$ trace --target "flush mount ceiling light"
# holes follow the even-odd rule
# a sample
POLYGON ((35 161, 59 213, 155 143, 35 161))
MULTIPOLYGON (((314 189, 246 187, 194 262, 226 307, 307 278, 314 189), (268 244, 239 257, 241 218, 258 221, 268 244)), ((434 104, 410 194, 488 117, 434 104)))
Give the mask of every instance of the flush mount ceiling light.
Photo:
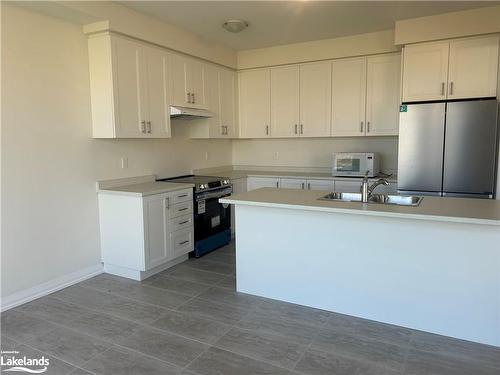
POLYGON ((224 29, 230 32, 235 33, 236 33, 240 32, 249 26, 248 22, 241 20, 229 20, 225 22, 224 22, 222 26, 224 29))

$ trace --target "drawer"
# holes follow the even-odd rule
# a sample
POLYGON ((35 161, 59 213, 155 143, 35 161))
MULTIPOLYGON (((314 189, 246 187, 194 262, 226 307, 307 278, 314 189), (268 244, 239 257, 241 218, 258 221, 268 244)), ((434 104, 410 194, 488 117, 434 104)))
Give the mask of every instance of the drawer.
POLYGON ((193 199, 193 190, 191 189, 183 189, 185 190, 181 190, 173 192, 171 196, 171 204, 177 204, 183 202, 192 201, 193 199))
POLYGON ((175 218, 189 214, 192 214, 193 210, 193 203, 192 201, 189 201, 185 202, 173 205, 170 206, 170 217, 171 219, 175 218))
POLYGON ((192 212, 191 214, 183 216, 178 217, 170 220, 170 229, 172 232, 184 229, 192 228, 193 226, 193 217, 192 212))
POLYGON ((182 255, 193 251, 193 229, 187 229, 171 233, 171 246, 173 258, 176 258, 182 255))

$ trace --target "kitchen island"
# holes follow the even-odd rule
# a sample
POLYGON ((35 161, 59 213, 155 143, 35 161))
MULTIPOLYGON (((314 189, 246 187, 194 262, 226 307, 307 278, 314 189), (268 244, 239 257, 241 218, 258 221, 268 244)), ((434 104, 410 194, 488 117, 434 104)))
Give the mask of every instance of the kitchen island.
POLYGON ((237 290, 242 292, 459 338, 493 345, 500 346, 500 201, 476 199, 425 197, 417 208, 372 203, 324 201, 318 199, 329 192, 265 188, 221 199, 223 203, 236 205, 236 240, 237 290))

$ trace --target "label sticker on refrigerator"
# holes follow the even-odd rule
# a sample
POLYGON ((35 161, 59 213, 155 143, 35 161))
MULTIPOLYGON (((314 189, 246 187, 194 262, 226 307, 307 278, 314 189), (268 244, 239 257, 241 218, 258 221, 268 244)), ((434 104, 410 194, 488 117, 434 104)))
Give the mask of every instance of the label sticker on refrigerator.
POLYGON ((198 201, 198 214, 202 214, 206 212, 206 201, 204 200, 200 200, 202 201, 198 201))
POLYGON ((407 112, 407 105, 400 105, 399 113, 400 112, 407 112))
POLYGON ((211 227, 213 228, 219 225, 220 225, 220 216, 216 216, 211 218, 211 227))

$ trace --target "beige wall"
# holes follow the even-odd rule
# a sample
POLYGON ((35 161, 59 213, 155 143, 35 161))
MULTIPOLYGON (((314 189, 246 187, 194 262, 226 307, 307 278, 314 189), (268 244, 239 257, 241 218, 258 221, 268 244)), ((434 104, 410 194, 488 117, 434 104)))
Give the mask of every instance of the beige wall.
POLYGON ((231 142, 224 140, 189 140, 185 123, 173 123, 173 140, 91 140, 90 104, 87 44, 80 26, 3 3, 2 8, 2 213, 2 260, 1 276, 3 297, 99 263, 100 257, 97 201, 94 187, 96 180, 149 174, 172 175, 184 173, 193 169, 231 164, 231 142), (120 156, 129 157, 129 169, 120 169, 120 156), (210 160, 205 161, 205 152, 209 153, 210 160))
POLYGON ((396 171, 397 167, 397 151, 398 137, 348 137, 346 138, 288 139, 269 139, 233 140, 233 164, 240 166, 269 166, 327 168, 331 167, 332 152, 344 151, 348 152, 361 151, 381 153, 382 170, 389 172, 396 171), (278 159, 276 159, 276 152, 278 152, 278 159))
POLYGON ((398 45, 427 41, 492 33, 496 33, 500 32, 500 6, 488 7, 463 11, 397 21, 395 27, 395 43, 398 45))
POLYGON ((284 45, 273 47, 249 50, 238 51, 238 69, 243 69, 267 66, 286 64, 338 58, 382 53, 398 51, 394 44, 394 29, 384 31, 322 40, 284 45))

